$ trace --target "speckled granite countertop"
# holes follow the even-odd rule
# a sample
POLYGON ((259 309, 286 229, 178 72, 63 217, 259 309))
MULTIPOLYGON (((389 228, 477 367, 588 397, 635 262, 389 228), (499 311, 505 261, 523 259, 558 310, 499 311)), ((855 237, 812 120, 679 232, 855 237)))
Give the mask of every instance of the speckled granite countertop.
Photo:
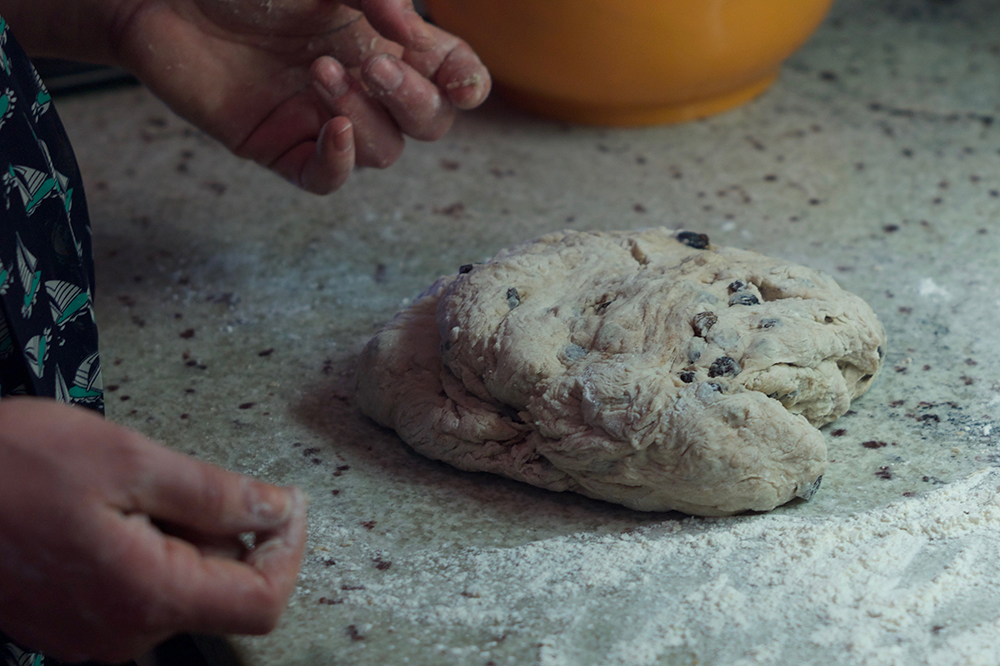
POLYGON ((301 484, 312 497, 311 534, 301 585, 279 629, 269 637, 233 641, 247 665, 380 664, 776 663, 963 663, 960 658, 1000 658, 995 477, 973 472, 998 465, 1000 433, 1000 224, 1000 5, 984 0, 841 0, 816 37, 789 62, 778 85, 753 104, 703 122, 654 129, 612 130, 572 127, 524 116, 497 100, 461 120, 439 144, 414 144, 388 172, 358 172, 345 190, 325 199, 302 194, 252 164, 239 161, 177 119, 145 90, 127 89, 58 101, 59 110, 77 147, 91 205, 98 272, 97 298, 109 416, 183 451, 275 482, 301 484), (360 416, 351 403, 351 366, 373 330, 439 275, 551 230, 630 228, 661 225, 706 231, 715 243, 739 246, 825 270, 874 306, 890 337, 887 370, 847 416, 825 428, 832 463, 816 498, 763 515, 718 521, 649 514, 449 468, 413 455, 395 436, 360 416))

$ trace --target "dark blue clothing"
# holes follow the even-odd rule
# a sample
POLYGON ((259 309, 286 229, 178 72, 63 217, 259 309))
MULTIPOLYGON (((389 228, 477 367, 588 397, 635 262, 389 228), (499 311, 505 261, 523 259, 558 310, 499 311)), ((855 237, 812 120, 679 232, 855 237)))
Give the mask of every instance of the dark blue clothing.
MULTIPOLYGON (((21 394, 49 397, 103 412, 103 390, 92 301, 94 280, 90 228, 80 175, 71 146, 46 90, 32 64, 12 36, 4 19, 0 16, 0 192, 4 193, 0 201, 0 397, 21 394)), ((46 662, 42 655, 21 649, 0 634, 0 666, 40 666, 46 662)))

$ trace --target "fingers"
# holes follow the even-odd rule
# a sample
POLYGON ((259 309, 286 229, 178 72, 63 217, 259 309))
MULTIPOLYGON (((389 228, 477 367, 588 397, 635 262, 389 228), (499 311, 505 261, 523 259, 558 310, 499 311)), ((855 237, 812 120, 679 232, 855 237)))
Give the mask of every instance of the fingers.
POLYGON ((135 483, 130 494, 131 506, 120 507, 123 511, 144 513, 154 519, 207 534, 225 535, 274 530, 287 524, 295 507, 295 491, 264 483, 197 460, 152 443, 137 435, 139 453, 136 457, 135 483))
POLYGON ((361 11, 372 26, 384 37, 403 46, 404 48, 422 51, 431 49, 434 44, 434 38, 430 28, 417 13, 411 0, 348 0, 345 4, 361 11))
POLYGON ((348 118, 338 117, 330 120, 323 126, 314 148, 310 153, 301 173, 299 184, 304 190, 318 194, 327 194, 340 188, 346 181, 353 169, 356 157, 353 133, 353 126, 348 118))
POLYGON ((306 503, 301 493, 295 490, 292 495, 288 521, 281 527, 271 532, 242 560, 207 555, 195 545, 179 538, 164 535, 138 516, 114 516, 118 529, 130 534, 132 547, 122 552, 123 556, 115 562, 116 574, 122 580, 131 581, 145 600, 143 621, 149 632, 164 626, 174 632, 261 634, 273 629, 294 588, 305 542, 306 503))
POLYGON ((440 90, 405 62, 389 54, 381 54, 368 60, 361 70, 363 80, 373 95, 385 108, 403 133, 419 140, 430 141, 439 139, 447 132, 454 120, 456 112, 455 107, 443 98, 440 90))
POLYGON ((332 58, 324 56, 316 60, 311 67, 314 89, 331 116, 348 118, 352 124, 355 144, 355 161, 358 166, 386 168, 398 159, 404 149, 404 139, 396 122, 380 104, 373 99, 350 77, 339 63, 332 58))
POLYGON ((431 49, 421 52, 407 51, 404 58, 418 73, 436 84, 454 106, 460 109, 471 109, 481 104, 488 97, 492 84, 488 71, 471 47, 462 40, 433 26, 429 26, 435 44, 431 49))

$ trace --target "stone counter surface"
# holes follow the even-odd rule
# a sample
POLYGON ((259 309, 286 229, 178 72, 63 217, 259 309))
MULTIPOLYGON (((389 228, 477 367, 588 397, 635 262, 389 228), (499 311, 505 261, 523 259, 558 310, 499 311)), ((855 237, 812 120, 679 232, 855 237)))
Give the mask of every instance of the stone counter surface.
POLYGON ((994 663, 1000 662, 1000 514, 995 495, 1000 478, 1000 320, 1000 5, 986 0, 840 0, 818 34, 788 63, 778 84, 757 101, 727 114, 680 126, 622 130, 575 127, 526 116, 496 100, 462 118, 438 144, 415 143, 389 171, 359 171, 342 191, 325 198, 303 194, 253 164, 242 162, 177 118, 144 89, 128 89, 57 100, 84 172, 93 223, 98 277, 97 298, 109 416, 183 452, 277 483, 301 485, 311 497, 310 536, 299 587, 278 629, 268 637, 232 639, 247 665, 350 664, 747 664, 758 663, 909 664, 994 663), (706 232, 716 244, 737 246, 822 269, 873 305, 890 341, 885 372, 849 414, 825 428, 831 462, 818 495, 766 514, 715 520, 639 512, 573 495, 551 493, 496 477, 461 472, 413 454, 395 435, 361 416, 352 401, 352 366, 372 333, 439 275, 551 230, 638 228, 660 225, 706 232))

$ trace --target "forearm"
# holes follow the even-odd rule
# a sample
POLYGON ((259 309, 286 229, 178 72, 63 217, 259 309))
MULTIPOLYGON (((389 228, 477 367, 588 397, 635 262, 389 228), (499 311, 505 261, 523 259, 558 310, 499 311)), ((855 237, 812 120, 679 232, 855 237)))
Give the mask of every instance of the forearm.
POLYGON ((135 4, 133 0, 0 0, 0 14, 9 24, 18 41, 31 57, 56 57, 108 64, 118 64, 116 56, 115 36, 131 6, 135 4))

